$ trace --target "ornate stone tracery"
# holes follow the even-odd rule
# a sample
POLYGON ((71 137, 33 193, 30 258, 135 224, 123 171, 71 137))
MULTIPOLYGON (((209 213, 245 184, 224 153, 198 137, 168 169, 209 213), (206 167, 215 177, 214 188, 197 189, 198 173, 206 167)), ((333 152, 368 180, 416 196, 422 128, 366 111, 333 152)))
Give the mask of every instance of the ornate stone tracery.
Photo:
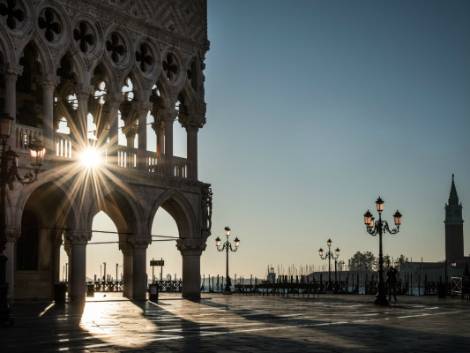
POLYGON ((94 48, 96 41, 94 31, 91 24, 85 21, 80 21, 74 30, 73 33, 74 40, 78 43, 80 50, 85 54, 89 52, 94 48))
POLYGON ((54 9, 50 7, 45 7, 41 12, 38 19, 38 26, 47 41, 52 42, 57 41, 62 31, 63 26, 61 22, 60 18, 58 14, 54 9))
POLYGON ((118 64, 122 63, 125 57, 127 50, 126 45, 122 36, 117 32, 112 32, 106 41, 106 49, 112 60, 114 64, 118 64))
POLYGON ((20 27, 25 18, 25 12, 24 7, 21 1, 13 0, 3 0, 0 4, 0 15, 6 19, 6 23, 9 29, 14 30, 20 27))

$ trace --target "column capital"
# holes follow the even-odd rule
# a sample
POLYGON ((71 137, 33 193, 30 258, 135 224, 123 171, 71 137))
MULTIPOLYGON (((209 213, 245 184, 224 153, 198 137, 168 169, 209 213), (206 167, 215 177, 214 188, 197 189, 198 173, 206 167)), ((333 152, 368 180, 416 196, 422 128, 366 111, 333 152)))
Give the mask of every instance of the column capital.
POLYGON ((77 96, 89 96, 93 93, 94 87, 95 86, 82 84, 77 84, 76 86, 77 96))
POLYGON ((150 236, 146 238, 133 238, 129 239, 127 243, 131 245, 133 249, 146 249, 149 245, 151 241, 151 237, 150 236))
POLYGON ((91 237, 91 233, 89 232, 71 231, 67 231, 65 235, 65 237, 66 241, 72 245, 86 245, 88 241, 89 241, 91 237))
POLYGON ((20 236, 20 233, 17 228, 11 227, 7 227, 5 231, 5 242, 16 242, 20 236))
POLYGON ((138 111, 139 115, 144 115, 145 113, 145 117, 152 108, 152 104, 150 102, 146 101, 142 101, 140 102, 136 102, 136 110, 138 111))
POLYGON ((42 88, 45 90, 51 90, 53 92, 55 90, 56 86, 56 82, 50 81, 43 81, 41 84, 42 88))
POLYGON ((23 71, 23 67, 20 65, 8 64, 5 69, 5 74, 9 76, 18 76, 22 75, 23 71))
POLYGON ((45 86, 57 86, 59 83, 59 77, 55 74, 47 74, 49 75, 45 75, 43 82, 42 80, 42 85, 45 86))
POLYGON ((205 239, 201 238, 181 238, 177 239, 177 248, 182 254, 183 255, 196 256, 200 256, 202 252, 206 249, 206 244, 205 239))
POLYGON ((169 108, 165 107, 166 108, 159 108, 157 111, 157 117, 156 117, 159 121, 172 122, 175 120, 178 115, 178 111, 177 110, 173 108, 169 108))

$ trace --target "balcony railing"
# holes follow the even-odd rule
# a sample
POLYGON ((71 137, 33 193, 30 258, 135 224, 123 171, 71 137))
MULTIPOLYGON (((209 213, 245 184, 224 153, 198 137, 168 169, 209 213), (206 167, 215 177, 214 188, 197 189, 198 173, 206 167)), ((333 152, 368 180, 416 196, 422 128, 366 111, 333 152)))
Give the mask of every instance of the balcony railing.
MULTIPOLYGON (((119 168, 136 170, 155 175, 163 176, 167 175, 178 178, 188 178, 188 163, 186 158, 178 157, 174 156, 171 161, 171 169, 170 164, 164 155, 159 157, 156 152, 146 151, 142 152, 135 148, 129 148, 125 146, 118 146, 115 148, 110 148, 104 145, 104 159, 106 164, 113 164, 119 168)), ((72 135, 56 132, 54 136, 54 145, 55 151, 46 155, 46 159, 52 159, 58 161, 72 160, 77 157, 75 142, 72 135)), ((44 143, 43 129, 17 124, 15 126, 15 148, 17 152, 27 152, 30 142, 36 139, 41 139, 44 143)))
POLYGON ((164 175, 164 165, 163 160, 158 158, 157 154, 154 152, 146 151, 145 154, 146 168, 149 173, 154 173, 158 175, 164 175))
POLYGON ((17 124, 16 123, 15 130, 15 147, 17 151, 24 152, 28 150, 29 146, 32 141, 37 139, 42 140, 43 136, 42 128, 38 128, 17 124))
POLYGON ((173 157, 173 176, 183 178, 187 178, 187 162, 186 158, 178 157, 173 157))
POLYGON ((60 159, 72 159, 72 148, 73 146, 71 136, 67 134, 56 133, 55 135, 55 139, 56 157, 60 159))
POLYGON ((133 169, 137 168, 138 164, 137 163, 137 150, 132 148, 128 148, 124 146, 118 146, 117 151, 117 166, 128 169, 133 169))

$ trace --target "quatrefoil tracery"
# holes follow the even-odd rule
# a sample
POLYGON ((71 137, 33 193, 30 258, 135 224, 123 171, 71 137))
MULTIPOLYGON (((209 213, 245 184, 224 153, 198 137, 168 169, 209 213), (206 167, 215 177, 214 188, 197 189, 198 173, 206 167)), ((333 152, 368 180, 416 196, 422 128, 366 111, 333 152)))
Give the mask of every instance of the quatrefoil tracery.
POLYGON ((45 38, 50 42, 53 42, 56 38, 61 32, 61 25, 60 21, 59 16, 56 11, 49 7, 48 7, 43 10, 41 15, 38 19, 38 24, 40 29, 43 30, 45 38))
POLYGON ((171 81, 175 81, 179 72, 179 67, 176 58, 173 53, 168 53, 165 59, 162 64, 163 69, 168 80, 171 81))
POLYGON ((23 10, 16 0, 5 0, 0 3, 0 15, 6 18, 6 24, 11 30, 15 30, 17 28, 17 24, 23 22, 25 18, 25 14, 23 10))
POLYGON ((124 58, 126 51, 126 49, 124 41, 120 35, 116 32, 112 32, 110 37, 106 42, 106 49, 109 53, 113 62, 118 65, 124 58))
POLYGON ((145 43, 142 43, 139 48, 136 52, 136 60, 139 64, 140 69, 144 72, 146 72, 150 70, 153 65, 154 61, 151 49, 149 45, 145 43))
POLYGON ((94 46, 95 42, 95 37, 91 25, 84 21, 81 21, 75 29, 74 28, 73 35, 74 39, 79 45, 80 49, 83 53, 87 53, 94 46))

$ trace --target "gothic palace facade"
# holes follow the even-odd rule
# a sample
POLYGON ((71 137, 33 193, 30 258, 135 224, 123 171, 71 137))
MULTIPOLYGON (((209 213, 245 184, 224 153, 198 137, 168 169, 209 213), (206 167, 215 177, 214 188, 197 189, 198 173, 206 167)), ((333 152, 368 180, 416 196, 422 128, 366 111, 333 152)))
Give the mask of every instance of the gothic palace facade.
POLYGON ((207 35, 206 0, 0 0, 0 99, 4 112, 14 118, 14 130, 8 144, 20 155, 21 172, 28 172, 27 150, 31 141, 41 138, 47 149, 46 159, 37 182, 9 191, 7 219, 7 278, 10 298, 52 298, 54 285, 59 279, 59 248, 63 244, 68 256, 69 270, 69 295, 72 300, 79 301, 85 297, 86 265, 86 247, 91 238, 92 220, 99 210, 106 212, 118 228, 119 247, 123 255, 125 296, 139 300, 145 298, 147 285, 146 250, 152 240, 151 227, 156 211, 161 207, 170 213, 177 223, 179 238, 175 241, 183 260, 183 297, 195 299, 200 296, 200 258, 210 234, 212 206, 210 185, 198 180, 198 130, 205 125, 204 76, 204 59, 209 46, 207 35), (97 171, 82 168, 77 161, 80 150, 91 144, 104 155, 105 165, 97 171), (176 157, 173 153, 173 124, 180 124, 187 132, 187 158, 176 157), (156 151, 148 151, 148 133, 156 134, 156 151), (125 136, 125 143, 119 143, 119 135, 125 136))

